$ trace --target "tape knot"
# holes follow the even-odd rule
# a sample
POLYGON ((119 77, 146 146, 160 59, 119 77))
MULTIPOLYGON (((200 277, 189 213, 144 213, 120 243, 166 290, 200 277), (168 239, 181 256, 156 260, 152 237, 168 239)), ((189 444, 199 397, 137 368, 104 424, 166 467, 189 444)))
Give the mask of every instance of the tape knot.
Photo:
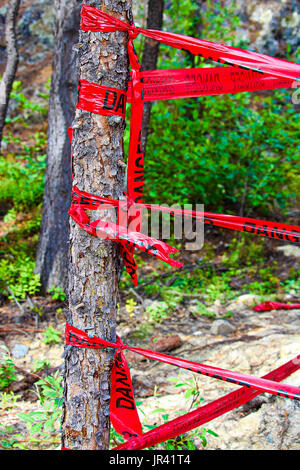
POLYGON ((121 351, 128 349, 128 345, 124 344, 120 337, 118 335, 116 338, 116 344, 121 351))
POLYGON ((136 27, 133 23, 133 25, 130 25, 128 31, 129 36, 131 40, 137 39, 135 38, 139 35, 140 31, 140 28, 136 27))

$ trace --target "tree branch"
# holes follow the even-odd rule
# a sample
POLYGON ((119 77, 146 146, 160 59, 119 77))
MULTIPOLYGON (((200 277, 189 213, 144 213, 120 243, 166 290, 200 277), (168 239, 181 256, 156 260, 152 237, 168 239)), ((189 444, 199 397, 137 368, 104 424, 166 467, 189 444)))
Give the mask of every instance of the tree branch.
POLYGON ((5 35, 7 55, 7 62, 5 71, 0 84, 0 151, 1 149, 2 136, 8 107, 9 99, 19 60, 16 33, 16 22, 20 4, 20 0, 10 0, 8 6, 6 17, 5 35))

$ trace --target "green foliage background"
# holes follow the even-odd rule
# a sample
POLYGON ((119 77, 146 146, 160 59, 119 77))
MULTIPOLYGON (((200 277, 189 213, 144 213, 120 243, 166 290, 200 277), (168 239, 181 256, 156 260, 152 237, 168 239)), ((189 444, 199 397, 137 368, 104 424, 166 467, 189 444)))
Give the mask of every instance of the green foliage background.
MULTIPOLYGON (((171 100, 154 103, 152 111, 145 166, 145 194, 148 200, 163 203, 204 203, 207 210, 226 211, 258 216, 263 215, 279 218, 287 215, 290 208, 295 206, 299 189, 299 115, 295 111, 291 100, 292 90, 273 90, 269 92, 245 93, 204 97, 182 100, 171 100)), ((239 47, 250 46, 237 40, 235 29, 240 21, 235 12, 235 7, 224 8, 217 4, 210 7, 208 1, 208 10, 201 18, 202 38, 239 47)), ((172 21, 163 28, 192 36, 197 36, 199 21, 196 4, 188 0, 182 2, 171 0, 171 7, 167 12, 172 21)), ((208 62, 202 59, 166 46, 161 46, 158 68, 174 68, 211 66, 208 62)))

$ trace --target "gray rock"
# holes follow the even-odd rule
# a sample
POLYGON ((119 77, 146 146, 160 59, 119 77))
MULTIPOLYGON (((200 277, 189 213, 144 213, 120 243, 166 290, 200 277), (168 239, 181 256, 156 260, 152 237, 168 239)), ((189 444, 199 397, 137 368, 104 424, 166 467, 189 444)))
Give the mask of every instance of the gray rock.
MULTIPOLYGON (((54 41, 54 31, 55 5, 52 0, 36 0, 38 1, 25 3, 24 7, 20 10, 17 28, 18 36, 18 42, 20 58, 20 67, 26 62, 31 64, 42 63, 48 55, 52 53, 54 41)), ((6 7, 2 7, 0 10, 0 42, 4 44, 4 36, 6 7)), ((5 47, 0 47, 0 64, 5 63, 6 57, 5 47)))
POLYGON ((282 252, 285 256, 290 257, 294 257, 300 259, 300 248, 296 246, 290 245, 284 245, 286 246, 281 246, 277 248, 277 252, 278 251, 282 252))
POLYGON ((25 357, 27 353, 29 348, 26 346, 21 344, 17 344, 13 347, 12 352, 13 357, 17 358, 21 358, 25 357))
MULTIPOLYGON (((300 6, 299 1, 295 0, 285 1, 287 0, 265 0, 264 2, 256 0, 249 0, 246 2, 243 0, 237 0, 237 13, 243 22, 237 30, 238 38, 242 40, 250 40, 251 49, 268 55, 285 57, 288 45, 291 52, 295 52, 300 44, 299 28, 300 20, 300 6), (244 30, 248 33, 248 37, 244 30)), ((226 0, 224 5, 228 6, 233 2, 230 0, 226 0)))
POLYGON ((259 296, 252 294, 244 294, 235 299, 235 300, 236 301, 232 302, 231 307, 235 304, 240 308, 241 307, 253 307, 261 302, 261 298, 259 296))
POLYGON ((210 330, 211 334, 216 335, 220 335, 224 336, 229 335, 229 334, 234 332, 236 329, 231 323, 225 320, 217 320, 213 322, 213 323, 210 330))

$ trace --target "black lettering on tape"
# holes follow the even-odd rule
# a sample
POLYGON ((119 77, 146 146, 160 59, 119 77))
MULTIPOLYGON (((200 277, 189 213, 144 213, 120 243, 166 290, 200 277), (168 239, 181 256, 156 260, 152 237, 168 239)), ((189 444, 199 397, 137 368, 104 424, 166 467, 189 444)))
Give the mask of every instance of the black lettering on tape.
POLYGON ((113 110, 115 106, 117 98, 117 94, 116 92, 111 90, 107 90, 105 94, 104 102, 103 107, 103 109, 109 110, 113 110), (113 94, 113 102, 109 107, 108 102, 108 101, 110 94, 113 94))
POLYGON ((135 408, 135 406, 134 401, 123 397, 121 397, 116 400, 116 408, 124 408, 132 410, 136 409, 135 408))

